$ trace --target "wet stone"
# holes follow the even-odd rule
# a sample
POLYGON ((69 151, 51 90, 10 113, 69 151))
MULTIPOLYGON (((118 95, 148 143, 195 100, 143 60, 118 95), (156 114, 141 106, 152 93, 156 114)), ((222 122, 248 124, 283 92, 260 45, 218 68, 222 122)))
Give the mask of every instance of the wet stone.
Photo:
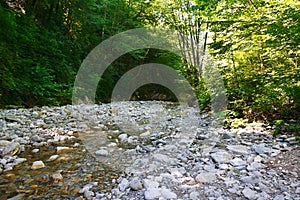
POLYGON ((40 169, 45 167, 45 163, 44 165, 43 161, 37 161, 33 162, 33 163, 31 167, 32 170, 35 170, 40 169))

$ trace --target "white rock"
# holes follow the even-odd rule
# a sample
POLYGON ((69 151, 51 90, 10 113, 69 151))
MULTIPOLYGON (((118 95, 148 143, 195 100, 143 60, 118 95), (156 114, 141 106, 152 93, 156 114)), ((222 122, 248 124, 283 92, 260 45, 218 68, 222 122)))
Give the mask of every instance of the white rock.
POLYGON ((25 194, 19 194, 15 196, 7 199, 8 200, 23 200, 25 196, 25 194))
POLYGON ((109 152, 108 151, 104 149, 101 149, 97 151, 96 150, 95 155, 100 156, 108 156, 109 154, 109 152))
POLYGON ((148 131, 145 132, 141 134, 140 133, 140 137, 145 138, 150 136, 150 132, 148 131))
POLYGON ((39 149, 36 148, 32 150, 32 153, 36 153, 39 152, 39 149))
POLYGON ((230 161, 230 164, 235 167, 242 166, 248 165, 247 164, 247 162, 239 158, 234 158, 234 159, 230 161))
POLYGON ((229 152, 223 151, 217 151, 219 152, 212 153, 211 156, 214 161, 218 163, 225 163, 229 161, 232 157, 231 154, 227 153, 229 152))
POLYGON ((257 162, 254 162, 250 164, 247 168, 248 171, 253 171, 263 168, 267 167, 266 166, 262 164, 257 162))
POLYGON ((250 200, 254 200, 258 198, 257 197, 256 192, 247 187, 242 191, 242 192, 245 197, 250 200))
POLYGON ((37 161, 33 162, 33 163, 31 167, 31 169, 35 170, 38 169, 44 168, 45 166, 43 162, 44 161, 37 161))
POLYGON ((166 199, 177 199, 177 195, 169 189, 161 189, 160 193, 162 194, 160 195, 166 199))
POLYGON ((124 133, 125 134, 121 134, 117 137, 122 141, 120 142, 124 142, 123 143, 127 141, 128 135, 124 133))
POLYGON ((17 165, 26 161, 28 160, 25 158, 18 158, 14 160, 14 164, 17 165))
POLYGON ((227 148, 228 150, 238 154, 244 154, 242 155, 246 154, 249 154, 249 147, 242 145, 228 145, 227 148))
POLYGON ((164 163, 172 164, 176 163, 176 160, 174 158, 170 158, 169 156, 162 154, 155 154, 154 156, 154 160, 164 163))
POLYGON ((73 150, 73 148, 67 147, 62 147, 60 146, 56 148, 57 153, 59 154, 65 152, 69 152, 73 150))
POLYGON ((199 194, 198 192, 191 192, 189 196, 190 199, 193 200, 199 200, 200 199, 199 194))
POLYGON ((131 180, 129 185, 131 189, 135 190, 138 191, 136 190, 141 190, 143 188, 143 184, 141 179, 137 177, 136 177, 131 180))
POLYGON ((52 175, 52 179, 53 179, 55 183, 59 182, 63 180, 63 176, 59 173, 55 173, 52 175))
POLYGON ((153 188, 158 188, 159 187, 159 183, 155 181, 147 179, 145 179, 143 180, 144 186, 146 189, 153 188))
POLYGON ((160 196, 161 198, 161 193, 160 189, 156 188, 150 188, 146 190, 144 194, 146 200, 150 200, 159 198, 160 196))
POLYGON ((119 185, 120 192, 121 191, 125 191, 129 186, 129 181, 126 179, 124 177, 119 185))
POLYGON ((197 182, 204 183, 210 183, 215 181, 216 179, 216 175, 213 173, 201 173, 197 175, 195 179, 197 182))
POLYGON ((54 155, 50 156, 50 158, 46 161, 52 161, 56 160, 59 156, 60 155, 54 155))

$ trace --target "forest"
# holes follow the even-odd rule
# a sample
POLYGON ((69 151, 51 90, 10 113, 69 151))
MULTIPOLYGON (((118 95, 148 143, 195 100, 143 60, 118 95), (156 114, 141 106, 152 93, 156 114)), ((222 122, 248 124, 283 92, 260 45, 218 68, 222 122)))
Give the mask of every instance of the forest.
MULTIPOLYGON (((227 125, 232 126, 238 126, 247 121, 255 121, 259 120, 272 123, 279 127, 287 122, 294 124, 299 123, 300 105, 300 2, 291 0, 125 0, 0 0, 0 107, 5 108, 12 105, 23 107, 30 107, 47 105, 52 106, 71 104, 73 86, 77 72, 82 62, 91 50, 103 41, 114 35, 134 28, 151 27, 158 28, 165 27, 176 30, 189 36, 195 40, 195 46, 201 46, 200 52, 208 52, 214 59, 221 75, 226 89, 227 104, 227 125)), ((203 75, 199 66, 190 64, 182 57, 157 49, 143 49, 127 53, 116 60, 105 72, 98 85, 96 101, 100 103, 110 102, 111 93, 116 83, 124 73, 138 65, 149 63, 161 63, 169 66, 179 71, 189 81, 197 95, 201 109, 209 109, 211 96, 203 79, 203 75)), ((175 98, 168 89, 157 85, 146 85, 137 91, 132 99, 145 100, 154 99, 171 101, 175 98)), ((288 131, 300 131, 299 126, 292 125, 285 127, 288 131)))

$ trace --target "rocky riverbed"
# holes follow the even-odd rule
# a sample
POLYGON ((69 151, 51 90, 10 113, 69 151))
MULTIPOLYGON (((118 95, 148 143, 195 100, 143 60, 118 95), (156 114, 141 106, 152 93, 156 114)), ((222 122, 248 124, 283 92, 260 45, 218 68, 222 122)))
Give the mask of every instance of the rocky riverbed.
POLYGON ((300 199, 300 162, 299 155, 300 149, 294 137, 285 135, 275 138, 270 133, 270 128, 258 123, 253 123, 242 129, 224 130, 209 113, 202 113, 193 108, 182 108, 174 104, 150 101, 148 102, 121 102, 114 104, 65 106, 59 107, 46 107, 27 109, 9 109, 0 111, 0 183, 1 199, 216 199, 220 200, 231 199, 300 199))

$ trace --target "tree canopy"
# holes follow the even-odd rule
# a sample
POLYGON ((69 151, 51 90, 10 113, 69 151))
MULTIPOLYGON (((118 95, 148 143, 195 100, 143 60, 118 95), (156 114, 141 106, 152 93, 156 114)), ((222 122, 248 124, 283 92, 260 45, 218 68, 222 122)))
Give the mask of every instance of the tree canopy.
MULTIPOLYGON (((118 33, 134 28, 145 27, 168 28, 177 30, 181 34, 189 35, 192 42, 181 40, 181 50, 192 49, 192 55, 183 53, 182 57, 157 49, 144 49, 128 53, 121 57, 110 66, 100 81, 97 96, 97 102, 109 102, 113 87, 123 74, 137 65, 154 62, 168 65, 181 72, 190 82, 197 94, 199 102, 202 108, 210 107, 211 93, 207 88, 203 75, 203 55, 208 54, 212 56, 225 84, 228 102, 227 108, 229 115, 247 118, 253 120, 272 120, 282 118, 298 118, 300 111, 300 39, 299 34, 300 2, 289 0, 276 1, 270 0, 152 0, 59 0, 12 0, 8 1, 2 0, 0 4, 0 58, 0 106, 15 105, 28 107, 44 105, 59 105, 71 103, 72 89, 76 74, 83 60, 92 49, 104 40, 118 33)), ((154 85, 142 88, 132 99, 148 99, 155 96, 162 97, 154 93, 165 93, 168 100, 175 100, 168 89, 154 85)))

